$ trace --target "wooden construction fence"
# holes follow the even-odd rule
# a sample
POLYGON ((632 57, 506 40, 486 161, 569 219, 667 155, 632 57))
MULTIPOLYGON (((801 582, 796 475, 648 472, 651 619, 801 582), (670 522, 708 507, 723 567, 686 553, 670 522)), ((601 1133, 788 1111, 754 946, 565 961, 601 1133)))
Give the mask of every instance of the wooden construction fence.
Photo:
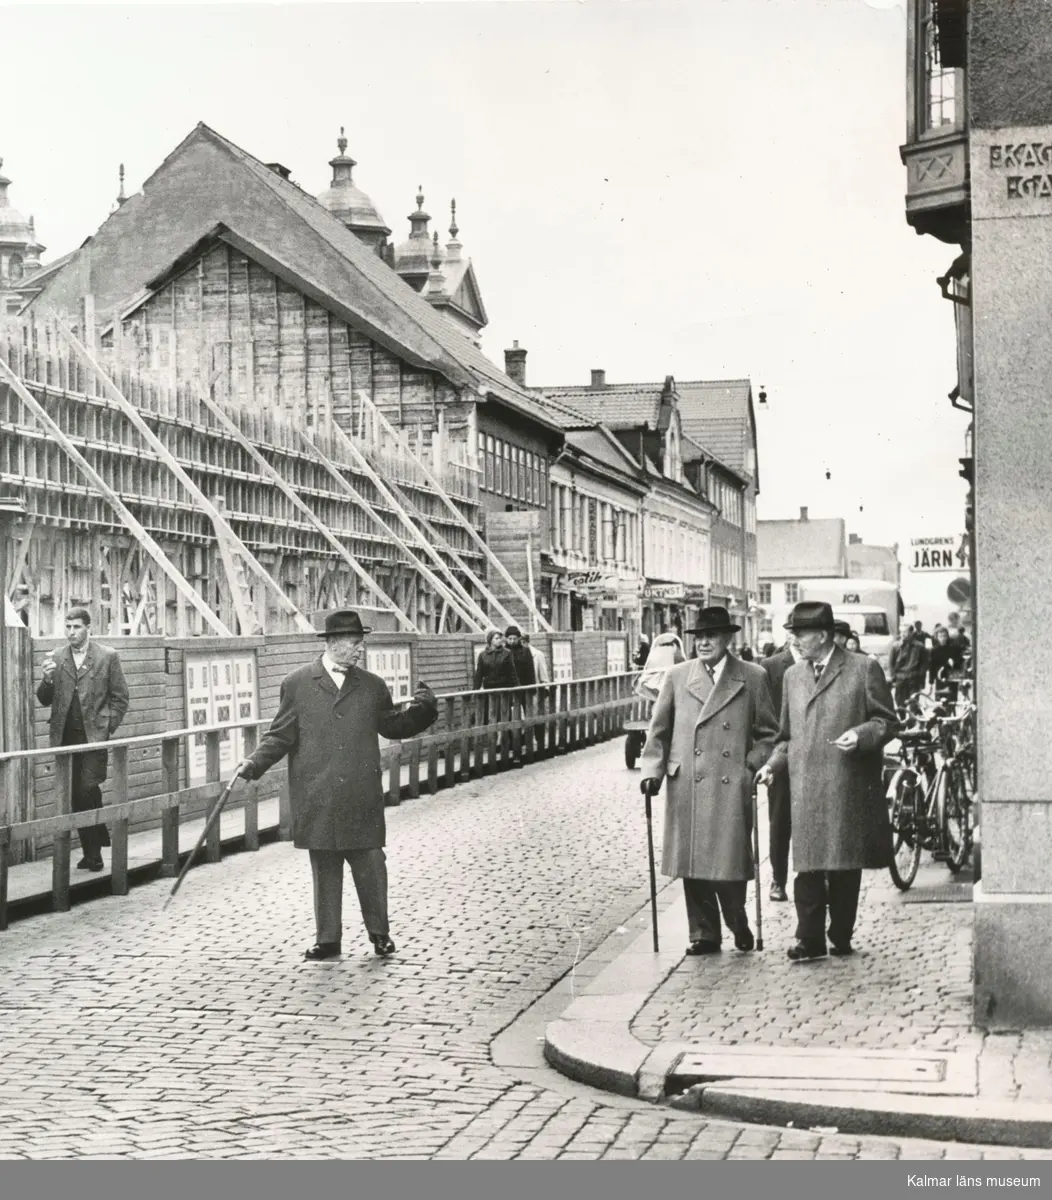
MULTIPOLYGON (((81 746, 27 750, 0 754, 0 793, 6 813, 27 812, 19 788, 41 760, 53 760, 58 800, 53 815, 0 825, 0 931, 8 926, 8 883, 13 847, 36 837, 52 837, 52 907, 57 913, 70 910, 70 841, 76 829, 106 823, 112 840, 111 891, 115 896, 129 893, 129 821, 161 819, 160 876, 172 878, 178 873, 181 853, 180 826, 187 821, 211 815, 225 787, 220 778, 220 737, 241 728, 250 754, 269 718, 206 728, 184 729, 81 746), (108 750, 114 800, 98 810, 71 812, 72 756, 100 749, 108 750), (128 799, 128 753, 160 747, 161 792, 137 799, 128 799), (180 787, 180 749, 186 740, 202 733, 206 739, 206 783, 192 787, 180 787)), ((380 753, 389 806, 463 781, 596 743, 621 733, 624 721, 641 716, 647 703, 632 692, 633 672, 501 690, 456 692, 439 695, 440 715, 435 725, 421 736, 385 746, 380 753)), ((226 807, 244 809, 244 848, 259 849, 259 781, 236 788, 226 807)), ((278 837, 291 839, 291 818, 285 781, 279 793, 278 837)), ((217 821, 202 852, 204 862, 221 861, 221 825, 217 821)))

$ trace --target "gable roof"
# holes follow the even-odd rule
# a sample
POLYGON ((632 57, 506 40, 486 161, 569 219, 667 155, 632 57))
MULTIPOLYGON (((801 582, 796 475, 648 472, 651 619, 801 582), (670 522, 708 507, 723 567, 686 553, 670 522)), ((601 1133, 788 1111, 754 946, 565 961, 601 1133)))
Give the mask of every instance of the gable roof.
POLYGON ((48 283, 34 302, 74 310, 84 292, 93 293, 99 318, 110 315, 223 225, 286 269, 324 304, 329 297, 362 329, 410 360, 439 372, 457 386, 485 390, 492 399, 554 431, 560 428, 537 399, 507 376, 315 198, 201 122, 144 183, 143 190, 114 212, 98 231, 48 283))
POLYGON ((747 451, 752 447, 755 435, 751 381, 747 379, 706 381, 676 381, 683 431, 736 471, 756 475, 757 471, 748 471, 747 451))
POLYGON ((628 476, 646 488, 645 477, 639 463, 632 457, 611 432, 600 425, 593 428, 572 431, 567 433, 566 442, 576 450, 612 470, 628 476))
POLYGON ((760 579, 773 578, 846 577, 846 551, 845 522, 841 517, 831 519, 757 521, 757 569, 760 579))
POLYGON ((634 429, 646 424, 652 429, 658 429, 664 384, 622 384, 599 387, 544 387, 536 389, 543 395, 578 413, 589 422, 603 423, 612 430, 634 429))

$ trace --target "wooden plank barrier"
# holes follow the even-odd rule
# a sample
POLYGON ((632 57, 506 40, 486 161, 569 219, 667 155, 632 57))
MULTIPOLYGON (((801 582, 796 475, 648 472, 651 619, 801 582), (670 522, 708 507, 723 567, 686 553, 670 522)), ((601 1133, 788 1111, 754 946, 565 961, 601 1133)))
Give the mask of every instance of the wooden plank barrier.
MULTIPOLYGON (((235 730, 242 730, 246 755, 253 751, 270 718, 124 738, 86 746, 49 748, 0 754, 0 931, 8 928, 10 872, 19 846, 35 838, 52 837, 52 906, 55 912, 69 911, 71 886, 70 858, 72 837, 78 829, 104 823, 110 828, 112 845, 111 890, 115 896, 129 892, 129 828, 132 823, 161 819, 160 876, 173 879, 179 871, 181 822, 211 816, 222 793, 221 754, 223 741, 235 730), (112 792, 103 808, 76 813, 70 809, 73 756, 102 748, 108 752, 112 792), (17 814, 36 811, 22 794, 38 759, 54 763, 53 809, 50 816, 16 820, 17 814), (129 764, 131 756, 160 751, 160 791, 150 796, 129 800, 129 764), (205 783, 192 786, 180 786, 180 747, 202 733, 205 738, 205 783)), ((466 780, 571 750, 620 733, 625 719, 637 717, 645 710, 631 689, 634 673, 510 689, 449 693, 439 697, 439 721, 425 734, 383 747, 380 768, 385 775, 385 803, 392 805, 466 780)), ((243 781, 228 799, 228 807, 244 809, 244 848, 255 852, 260 844, 258 783, 243 781)), ((292 831, 286 778, 279 789, 278 837, 288 840, 292 831)), ((222 861, 221 821, 210 832, 203 857, 210 864, 222 861)))

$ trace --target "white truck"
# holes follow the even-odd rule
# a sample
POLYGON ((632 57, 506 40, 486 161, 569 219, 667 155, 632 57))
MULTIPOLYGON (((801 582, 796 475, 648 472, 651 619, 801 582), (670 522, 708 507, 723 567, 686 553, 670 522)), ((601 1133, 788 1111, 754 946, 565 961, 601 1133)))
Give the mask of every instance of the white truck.
POLYGON ((880 580, 854 579, 826 579, 800 580, 798 586, 798 600, 803 601, 824 601, 832 606, 835 620, 844 620, 858 635, 862 651, 876 657, 887 674, 889 667, 889 654, 898 634, 900 614, 900 599, 897 585, 880 580))

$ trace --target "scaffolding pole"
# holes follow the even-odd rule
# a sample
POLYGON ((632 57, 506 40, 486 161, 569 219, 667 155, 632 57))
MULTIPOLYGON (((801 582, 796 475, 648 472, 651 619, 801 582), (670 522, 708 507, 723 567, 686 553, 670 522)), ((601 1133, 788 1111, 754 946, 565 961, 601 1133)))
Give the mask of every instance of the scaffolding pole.
MULTIPOLYGON (((540 611, 533 598, 527 595, 498 558, 448 496, 440 482, 430 470, 421 457, 413 455, 427 481, 437 493, 440 499, 458 521, 468 532, 473 541, 512 589, 514 593, 526 606, 528 611, 533 614, 541 629, 546 632, 551 633, 556 632, 540 611)), ((375 413, 383 427, 393 432, 393 427, 376 405, 359 388, 359 395, 363 403, 363 408, 366 404, 375 413)))
MULTIPOLYGON (((228 543, 261 581, 274 592, 279 606, 294 622, 301 632, 314 633, 315 628, 293 603, 186 472, 164 444, 151 430, 138 411, 127 399, 91 353, 76 337, 63 320, 54 313, 50 313, 57 328, 75 352, 91 369, 102 383, 109 397, 121 410, 135 428, 211 520, 218 533, 225 534, 228 543)), ((236 577, 228 580, 232 592, 241 585, 236 577)))
POLYGON ((484 629, 490 625, 490 618, 452 573, 448 565, 412 521, 397 498, 354 443, 333 420, 330 426, 340 445, 346 449, 356 463, 383 496, 388 500, 400 520, 443 572, 449 576, 454 592, 459 598, 460 606, 474 611, 474 621, 484 629))
POLYGON ((369 590, 382 601, 383 607, 378 611, 391 611, 410 632, 419 633, 417 626, 395 603, 372 578, 345 546, 309 507, 273 466, 264 457, 216 401, 203 393, 199 393, 202 402, 219 422, 222 428, 234 438, 263 472, 318 531, 369 590))
POLYGON ((0 356, 0 378, 9 383, 25 406, 49 433, 95 488, 113 507, 125 525, 146 552, 172 581, 178 593, 186 599, 218 635, 229 637, 233 634, 207 605, 199 594, 176 568, 161 548, 125 505, 118 495, 92 467, 0 356))
POLYGON ((299 435, 304 444, 325 468, 330 475, 369 515, 406 556, 410 564, 421 573, 465 623, 475 632, 481 632, 483 627, 462 607, 453 594, 442 582, 410 549, 394 530, 383 520, 364 496, 345 478, 338 468, 304 431, 299 430, 299 435))

